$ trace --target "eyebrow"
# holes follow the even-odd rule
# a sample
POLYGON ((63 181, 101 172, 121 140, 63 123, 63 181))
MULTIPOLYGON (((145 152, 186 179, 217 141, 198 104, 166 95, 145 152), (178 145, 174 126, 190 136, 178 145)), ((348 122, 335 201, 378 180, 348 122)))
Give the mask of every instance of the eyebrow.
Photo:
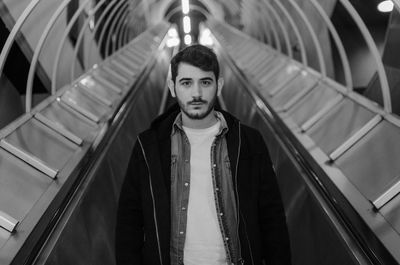
MULTIPOLYGON (((193 79, 194 78, 190 78, 184 77, 178 80, 179 82, 186 81, 192 81, 193 79)), ((209 77, 205 77, 200 79, 202 81, 206 81, 204 80, 209 81, 213 81, 213 78, 209 77)))
POLYGON ((182 78, 178 80, 179 82, 186 81, 190 81, 193 79, 191 78, 182 78))

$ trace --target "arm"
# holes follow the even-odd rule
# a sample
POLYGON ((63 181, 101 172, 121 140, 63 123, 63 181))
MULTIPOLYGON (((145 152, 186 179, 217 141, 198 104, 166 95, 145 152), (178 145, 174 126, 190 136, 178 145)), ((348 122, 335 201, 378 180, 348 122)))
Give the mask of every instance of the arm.
POLYGON ((262 153, 260 156, 260 188, 259 192, 260 196, 259 201, 259 212, 260 224, 262 232, 262 248, 263 258, 266 262, 266 264, 277 265, 287 265, 291 264, 291 259, 289 239, 284 209, 279 188, 276 177, 267 148, 260 134, 260 146, 262 146, 262 153))
POLYGON ((132 264, 142 265, 142 249, 144 240, 143 223, 143 217, 140 187, 140 174, 143 173, 143 157, 137 142, 133 149, 132 155, 130 159, 126 175, 121 190, 117 213, 116 236, 116 260, 118 265, 132 264))

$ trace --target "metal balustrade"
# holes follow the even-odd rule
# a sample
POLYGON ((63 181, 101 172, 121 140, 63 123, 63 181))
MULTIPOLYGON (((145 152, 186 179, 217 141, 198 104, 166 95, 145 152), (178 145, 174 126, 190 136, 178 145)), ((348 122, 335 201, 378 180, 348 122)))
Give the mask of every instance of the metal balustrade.
MULTIPOLYGON (((251 85, 248 91, 261 112, 275 120, 280 120, 288 134, 292 135, 326 173, 327 178, 319 176, 318 182, 327 187, 333 183, 341 195, 330 199, 334 202, 343 195, 370 229, 370 233, 377 237, 384 246, 396 260, 400 260, 397 250, 399 228, 394 218, 398 213, 400 187, 397 173, 400 169, 395 160, 399 154, 400 119, 391 113, 391 102, 389 86, 381 58, 369 31, 360 17, 349 1, 342 0, 338 1, 347 11, 358 27, 374 59, 383 97, 383 107, 379 106, 374 102, 354 92, 350 65, 346 51, 339 35, 340 30, 335 28, 329 17, 317 1, 309 0, 310 6, 317 12, 327 28, 338 51, 344 74, 344 85, 326 76, 326 62, 315 31, 300 6, 293 1, 263 1, 271 5, 280 6, 280 12, 287 6, 291 6, 309 33, 314 44, 313 51, 319 62, 319 71, 309 68, 305 59, 307 55, 304 47, 301 51, 302 60, 298 62, 274 49, 275 40, 266 44, 250 38, 238 30, 220 22, 210 20, 207 25, 213 33, 217 43, 216 47, 224 47, 224 51, 251 85), (390 240, 375 227, 386 227, 391 235, 390 240)), ((282 31, 280 27, 276 27, 277 35, 284 40, 295 22, 289 13, 286 20, 294 23, 286 23, 288 30, 282 31)), ((350 218, 352 210, 340 205, 336 209, 344 215, 343 223, 360 222, 350 218)), ((352 227, 357 237, 363 238, 365 231, 356 228, 352 227)), ((396 9, 400 11, 399 1, 393 1, 396 9)), ((299 33, 293 32, 295 37, 302 39, 299 33)), ((256 21, 264 18, 255 17, 256 21)), ((273 33, 272 29, 265 28, 273 33)))
MULTIPOLYGON (((159 53, 165 45, 165 38, 169 25, 163 22, 151 27, 137 36, 130 34, 131 26, 129 16, 142 7, 140 3, 135 5, 134 1, 115 1, 105 6, 105 0, 97 2, 80 27, 73 50, 67 47, 69 42, 68 35, 91 1, 87 0, 82 2, 66 25, 55 52, 50 96, 36 106, 32 107, 33 82, 45 45, 55 40, 48 38, 64 14, 71 0, 64 0, 55 8, 43 30, 35 47, 32 47, 33 53, 26 85, 26 114, 4 128, 0 132, 0 179, 2 183, 0 190, 0 258, 4 264, 18 263, 30 257, 37 247, 35 241, 46 235, 51 224, 53 216, 60 214, 63 208, 62 203, 73 188, 74 183, 83 177, 79 172, 107 133, 113 122, 118 119, 121 107, 128 97, 132 98, 134 84, 140 80, 155 60, 155 54, 159 53), (73 56, 68 73, 60 73, 60 64, 64 55, 73 56), (70 75, 70 84, 59 85, 57 78, 59 74, 70 75), (84 57, 79 58, 79 49, 86 45, 84 57), (89 29, 89 24, 96 15, 97 19, 93 28, 89 29), (99 60, 103 48, 105 57, 99 60), (82 62, 80 69, 75 68, 82 62)), ((9 53, 24 24, 43 2, 36 0, 30 3, 15 23, 0 54, 0 73, 2 73, 9 53)))

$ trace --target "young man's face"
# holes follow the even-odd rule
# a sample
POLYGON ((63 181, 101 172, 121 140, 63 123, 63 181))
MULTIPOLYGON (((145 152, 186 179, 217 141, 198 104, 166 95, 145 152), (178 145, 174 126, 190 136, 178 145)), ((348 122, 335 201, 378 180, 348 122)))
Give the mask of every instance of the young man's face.
POLYGON ((172 96, 177 98, 177 100, 184 115, 191 120, 200 120, 207 119, 210 115, 214 115, 210 112, 213 110, 217 96, 220 94, 223 84, 223 80, 221 79, 216 80, 215 74, 211 71, 204 71, 199 68, 186 63, 180 63, 178 67, 178 71, 175 83, 170 80, 169 86, 172 96))

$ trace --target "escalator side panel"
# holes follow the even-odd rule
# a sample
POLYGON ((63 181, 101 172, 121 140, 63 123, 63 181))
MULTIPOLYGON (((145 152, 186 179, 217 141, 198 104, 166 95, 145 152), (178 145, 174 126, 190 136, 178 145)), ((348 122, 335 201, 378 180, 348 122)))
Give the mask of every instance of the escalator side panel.
POLYGON ((349 99, 346 99, 341 102, 326 116, 322 119, 308 131, 308 134, 321 149, 328 155, 349 138, 353 133, 357 131, 371 119, 374 117, 374 113, 366 109, 349 99))
POLYGON ((224 68, 224 75, 225 84, 228 89, 222 90, 222 95, 229 111, 247 124, 256 128, 262 132, 268 146, 271 158, 273 161, 285 208, 291 244, 292 256, 293 264, 322 264, 326 265, 349 264, 359 264, 354 256, 348 250, 346 244, 336 230, 324 208, 316 198, 313 192, 304 181, 304 171, 296 165, 290 153, 284 149, 276 136, 257 110, 256 106, 243 87, 240 87, 240 83, 230 69, 224 68))
MULTIPOLYGON (((98 77, 104 72, 102 68, 119 53, 117 52, 85 74, 83 78, 90 77, 97 72, 97 77, 88 79, 80 87, 76 83, 84 79, 79 79, 71 84, 60 89, 33 109, 31 113, 26 114, 0 131, 0 237, 0 264, 31 264, 41 250, 48 249, 47 253, 52 253, 60 234, 53 234, 55 228, 65 232, 65 238, 74 238, 69 242, 70 246, 78 246, 77 242, 88 242, 84 237, 80 241, 78 237, 67 233, 79 233, 84 235, 92 224, 86 223, 85 213, 90 211, 88 205, 84 212, 80 210, 80 203, 75 204, 76 208, 71 206, 76 194, 90 188, 83 186, 77 186, 86 180, 92 165, 96 163, 96 157, 101 156, 101 150, 108 144, 107 140, 120 125, 119 121, 126 116, 127 100, 137 99, 138 91, 144 91, 135 86, 136 76, 124 85, 119 78, 98 77), (58 222, 63 218, 73 217, 75 209, 79 213, 75 219, 84 221, 76 226, 58 222)), ((162 37, 150 36, 148 30, 136 38, 126 49, 145 40, 140 46, 144 49, 134 49, 144 54, 147 59, 139 70, 142 76, 147 76, 155 60, 155 53, 160 53, 158 47, 164 44, 162 37), (157 48, 148 53, 143 51, 151 50, 155 46, 157 48)), ((139 116, 148 119, 158 113, 159 102, 151 102, 161 97, 162 91, 149 89, 154 97, 147 100, 141 99, 139 106, 157 109, 145 115, 137 111, 136 129, 141 129, 149 124, 140 124, 139 116)), ((165 36, 169 25, 166 21, 153 27, 161 36, 165 36)), ((103 169, 99 174, 105 179, 121 169, 114 165, 114 171, 103 169)), ((121 152, 129 157, 129 151, 125 151, 124 147, 129 145, 125 142, 128 137, 124 137, 119 145, 121 152)), ((118 182, 113 187, 109 182, 105 185, 118 195, 118 182)), ((102 240, 109 240, 100 236, 92 241, 94 246, 102 240)), ((43 262, 50 256, 46 254, 37 259, 38 263, 43 262)), ((108 191, 95 195, 107 200, 108 191)), ((159 78, 163 84, 166 77, 157 72, 159 78)), ((93 256, 97 253, 96 248, 88 249, 84 251, 93 251, 93 256)), ((110 193, 112 202, 118 201, 110 193)), ((117 164, 124 159, 118 159, 113 163, 117 164)), ((114 234, 107 229, 108 236, 114 234)), ((65 246, 55 248, 66 250, 65 246)), ((82 253, 77 248, 75 253, 82 253)), ((112 159, 119 156, 113 154, 112 159)), ((104 264, 99 261, 94 264, 104 264)), ((102 210, 101 205, 97 209, 102 210)), ((89 217, 97 215, 93 213, 89 217)), ((99 217, 104 213, 98 213, 99 217)), ((113 259, 112 255, 108 258, 113 259)))
MULTIPOLYGON (((252 75, 236 65, 236 52, 245 38, 246 45, 263 52, 257 46, 257 42, 236 29, 227 25, 213 20, 209 25, 218 42, 218 49, 238 79, 242 81, 242 89, 251 97, 247 100, 243 93, 228 92, 236 95, 224 95, 227 108, 241 118, 247 120, 250 113, 255 113, 254 108, 245 105, 254 104, 268 127, 261 131, 268 134, 266 138, 270 146, 271 156, 279 169, 280 162, 285 159, 279 156, 281 152, 294 161, 293 166, 299 169, 296 176, 305 176, 301 185, 305 183, 310 195, 317 202, 316 207, 322 210, 319 220, 328 220, 327 232, 331 230, 337 235, 328 239, 329 242, 319 241, 326 246, 319 246, 321 253, 331 242, 338 241, 340 250, 337 254, 342 257, 350 257, 334 264, 397 264, 400 259, 398 248, 400 241, 398 229, 400 224, 399 218, 400 188, 399 163, 396 163, 400 147, 396 140, 400 138, 400 122, 398 118, 382 110, 379 106, 328 78, 322 77, 320 85, 308 91, 303 90, 295 95, 288 86, 276 99, 285 99, 284 93, 288 93, 289 100, 299 99, 299 103, 289 102, 274 102, 275 98, 268 93, 264 97, 259 94, 260 80, 250 79, 252 75), (227 38, 231 45, 226 47, 227 38), (304 112, 297 116, 297 110, 304 112), (311 102, 312 107, 304 106, 311 102), (249 107, 246 112, 242 107, 249 107), (322 87, 325 91, 316 90, 322 87), (397 143, 390 146, 391 141, 397 143), (362 170, 357 169, 365 165, 362 170)), ((289 173, 280 175, 278 170, 278 182, 287 181, 282 189, 283 193, 291 189, 295 175, 289 173)), ((294 257, 294 262, 302 264, 326 264, 330 259, 304 262, 303 257, 294 257)), ((308 228, 309 233, 304 234, 304 239, 313 241, 316 236, 312 227, 308 228)), ((293 208, 297 201, 285 201, 285 207, 293 208)), ((305 244, 299 240, 294 248, 302 248, 305 244)), ((255 127, 263 123, 256 117, 255 127)), ((302 67, 306 71, 315 72, 307 67, 302 67)), ((275 56, 286 57, 282 54, 275 56)), ((324 229, 319 232, 324 233, 324 229)))
POLYGON ((48 107, 39 112, 48 119, 58 124, 67 130, 73 133, 82 139, 89 141, 92 141, 96 135, 98 128, 97 124, 94 123, 87 119, 72 112, 67 110, 65 105, 60 104, 57 100, 48 107))
POLYGON ((395 140, 400 138, 400 131, 390 123, 383 121, 372 130, 362 139, 358 142, 347 152, 340 157, 335 162, 337 165, 354 184, 358 187, 361 192, 368 200, 373 201, 399 180, 400 163, 393 163, 393 158, 400 158, 400 142, 395 140))
POLYGON ((332 100, 337 94, 335 90, 328 88, 325 84, 321 82, 314 88, 312 92, 309 93, 303 98, 299 101, 287 112, 287 116, 291 117, 292 120, 299 126, 303 124, 311 117, 322 109, 328 101, 332 100))
POLYGON ((168 66, 164 64, 167 60, 160 55, 150 73, 136 86, 137 92, 127 106, 127 114, 100 155, 85 181, 75 196, 67 212, 60 222, 52 236, 52 242, 48 243, 38 257, 35 264, 115 264, 114 254, 115 237, 114 237, 119 194, 125 175, 131 153, 138 133, 149 127, 151 121, 157 116, 161 102, 168 66))
POLYGON ((315 86, 318 80, 316 77, 304 71, 303 71, 288 83, 283 85, 270 101, 272 106, 279 108, 284 108, 285 104, 289 102, 299 94, 303 93, 303 91, 308 91, 314 86, 315 86))

